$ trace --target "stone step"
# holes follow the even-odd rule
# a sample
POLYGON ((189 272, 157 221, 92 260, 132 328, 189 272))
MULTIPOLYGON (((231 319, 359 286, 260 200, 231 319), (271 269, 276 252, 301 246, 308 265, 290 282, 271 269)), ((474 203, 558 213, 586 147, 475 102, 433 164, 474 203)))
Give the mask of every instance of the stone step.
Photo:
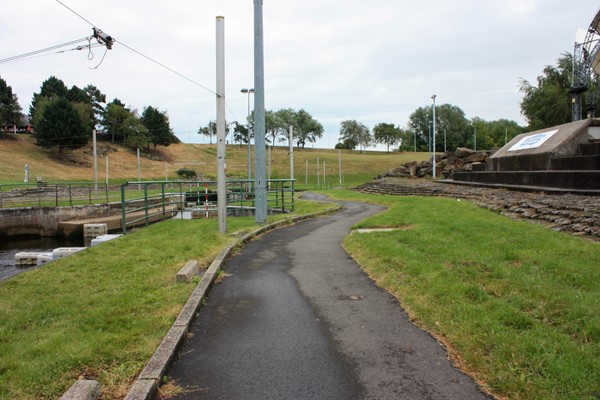
POLYGON ((547 188, 557 188, 579 190, 600 190, 600 171, 571 170, 569 171, 496 171, 474 172, 455 172, 452 180, 457 181, 487 184, 493 184, 534 187, 547 188))
POLYGON ((600 142, 594 142, 592 143, 588 143, 580 144, 580 153, 583 155, 600 155, 600 142))
POLYGON ((552 168, 554 170, 600 170, 600 155, 583 155, 577 156, 555 158, 551 160, 552 168))

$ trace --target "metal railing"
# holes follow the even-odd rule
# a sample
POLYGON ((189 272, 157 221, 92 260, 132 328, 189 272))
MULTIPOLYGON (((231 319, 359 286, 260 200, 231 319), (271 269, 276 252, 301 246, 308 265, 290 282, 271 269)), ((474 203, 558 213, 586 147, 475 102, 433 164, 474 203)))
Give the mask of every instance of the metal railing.
MULTIPOLYGON (((208 218, 216 216, 217 206, 217 181, 150 181, 148 182, 129 182, 121 185, 121 205, 122 229, 125 234, 129 227, 144 225, 167 218, 208 218)), ((254 212, 255 204, 255 188, 253 180, 229 180, 226 185, 228 214, 241 215, 246 215, 254 212)), ((286 179, 273 179, 267 181, 267 207, 269 212, 284 212, 294 211, 294 180, 286 179)))
POLYGON ((41 207, 45 206, 50 207, 100 204, 120 201, 120 185, 108 185, 105 183, 82 182, 56 183, 42 182, 44 183, 28 183, 0 184, 0 208, 41 207))

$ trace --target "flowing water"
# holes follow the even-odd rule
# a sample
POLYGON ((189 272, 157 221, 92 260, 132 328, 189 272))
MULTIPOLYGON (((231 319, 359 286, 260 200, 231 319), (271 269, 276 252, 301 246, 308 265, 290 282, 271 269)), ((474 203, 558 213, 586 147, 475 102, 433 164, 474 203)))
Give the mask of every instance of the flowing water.
POLYGON ((15 254, 21 252, 50 252, 54 249, 60 247, 83 247, 83 239, 67 239, 51 237, 23 237, 21 238, 6 238, 0 239, 0 281, 24 271, 36 267, 21 267, 15 265, 15 254))

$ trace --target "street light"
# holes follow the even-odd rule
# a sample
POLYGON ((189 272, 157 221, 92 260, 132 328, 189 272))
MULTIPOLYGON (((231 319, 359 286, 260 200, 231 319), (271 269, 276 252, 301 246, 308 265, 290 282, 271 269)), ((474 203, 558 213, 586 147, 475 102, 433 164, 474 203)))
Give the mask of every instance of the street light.
POLYGON ((254 88, 242 88, 240 93, 244 93, 248 95, 248 109, 247 116, 248 114, 247 128, 248 158, 248 171, 247 176, 248 176, 247 180, 251 180, 251 161, 250 142, 251 138, 250 131, 250 94, 254 93, 254 88))

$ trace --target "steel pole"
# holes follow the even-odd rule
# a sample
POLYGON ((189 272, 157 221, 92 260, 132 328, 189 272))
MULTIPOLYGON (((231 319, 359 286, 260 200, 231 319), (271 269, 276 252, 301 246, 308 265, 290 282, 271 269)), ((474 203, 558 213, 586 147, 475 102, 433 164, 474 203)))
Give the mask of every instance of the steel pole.
POLYGON ((226 222, 227 212, 226 173, 225 175, 226 161, 226 145, 225 122, 225 66, 224 43, 224 17, 218 16, 216 19, 216 68, 217 94, 216 98, 217 102, 216 108, 217 114, 217 121, 216 125, 217 131, 217 208, 219 227, 219 233, 226 233, 227 229, 226 222))
POLYGON ((265 96, 264 73, 264 50, 263 27, 263 4, 262 0, 254 0, 254 45, 255 115, 254 125, 255 141, 255 193, 256 203, 255 218, 257 224, 264 224, 267 220, 266 171, 265 136, 265 96))

